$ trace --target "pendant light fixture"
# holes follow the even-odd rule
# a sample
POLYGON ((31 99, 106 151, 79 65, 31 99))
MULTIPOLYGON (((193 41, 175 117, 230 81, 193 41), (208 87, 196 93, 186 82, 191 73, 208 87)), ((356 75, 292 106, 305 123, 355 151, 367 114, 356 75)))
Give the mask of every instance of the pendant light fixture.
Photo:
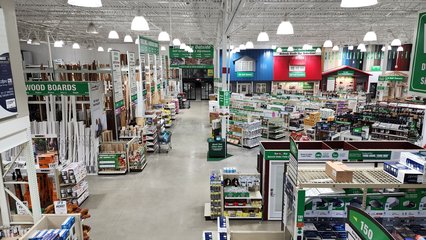
POLYGON ((367 51, 366 47, 365 47, 361 49, 360 52, 367 52, 367 51))
POLYGON ((181 43, 179 47, 182 51, 183 50, 186 48, 186 44, 185 43, 181 43))
POLYGON ((285 15, 285 20, 281 22, 279 26, 278 27, 277 31, 277 35, 290 35, 294 34, 294 31, 293 26, 291 22, 287 20, 287 15, 285 15))
POLYGON ((253 42, 249 41, 247 41, 247 43, 245 45, 246 49, 253 49, 254 47, 254 46, 253 42))
POLYGON ((158 41, 163 42, 168 42, 170 41, 170 37, 168 33, 165 31, 161 31, 158 36, 158 41))
POLYGON ((384 45, 381 49, 382 52, 385 52, 386 48, 384 45))
POLYGON ((239 47, 240 50, 246 50, 246 48, 245 44, 240 44, 239 47))
POLYGON ((397 52, 401 52, 405 50, 402 48, 404 47, 400 46, 397 48, 397 52))
POLYGON ((131 36, 127 34, 124 38, 124 42, 129 43, 133 42, 133 40, 131 36))
POLYGON ((149 29, 149 25, 145 18, 142 15, 141 11, 139 9, 137 13, 137 14, 132 21, 131 26, 131 30, 136 31, 148 31, 149 29))
POLYGON ((104 48, 101 46, 98 47, 98 52, 104 52, 104 48))
POLYGON ((64 44, 65 43, 61 40, 56 40, 54 43, 54 47, 57 48, 62 48, 64 44))
POLYGON ((387 49, 390 50, 392 50, 392 46, 388 45, 387 49))
POLYGON ((339 49, 340 49, 338 45, 334 45, 332 49, 332 51, 339 51, 339 49))
POLYGON ((111 30, 109 33, 108 38, 111 39, 119 39, 119 35, 118 34, 115 30, 111 30))
POLYGON ((189 50, 189 53, 193 53, 194 51, 191 47, 189 50))
POLYGON ((326 40, 323 45, 324 48, 332 48, 333 46, 333 44, 331 40, 326 40))
POLYGON ((90 22, 86 30, 86 33, 97 34, 99 33, 94 23, 92 22, 90 22))
POLYGON ((277 47, 276 45, 273 45, 272 44, 271 49, 275 50, 277 47))
POLYGON ((68 4, 70 5, 82 7, 102 7, 102 1, 100 0, 68 0, 68 4))
MULTIPOLYGON (((294 48, 291 46, 289 46, 287 50, 289 52, 294 52, 294 48)), ((282 48, 281 51, 282 53, 282 48)))
POLYGON ((398 46, 398 47, 402 45, 401 40, 396 38, 391 42, 391 46, 398 46))
POLYGON ((76 42, 74 42, 72 46, 72 49, 80 49, 80 45, 76 42))
POLYGON ((35 37, 31 39, 31 45, 38 45, 36 46, 40 45, 40 41, 38 37, 36 35, 35 37))
POLYGON ((140 41, 139 43, 139 37, 136 37, 135 44, 138 45, 139 45, 140 41))
POLYGON ((26 43, 29 45, 33 44, 32 43, 32 39, 28 39, 26 43))
POLYGON ((263 31, 261 32, 260 32, 257 38, 257 41, 260 42, 265 42, 269 41, 269 37, 267 33, 268 32, 263 31))
POLYGON ((354 46, 353 45, 349 45, 348 48, 348 50, 352 51, 354 48, 354 46))
POLYGON ((365 44, 361 43, 357 46, 357 50, 362 50, 360 49, 366 48, 365 44))
POLYGON ((176 37, 173 41, 173 46, 180 46, 181 45, 181 41, 177 38, 176 37))
POLYGON ((342 8, 354 8, 365 7, 372 6, 378 4, 378 1, 376 0, 342 0, 341 5, 342 8))
POLYGON ((320 48, 317 48, 316 51, 317 54, 321 54, 321 52, 322 52, 320 48))
POLYGON ((166 51, 166 47, 165 46, 161 46, 160 50, 162 51, 166 51))
POLYGON ((283 51, 281 47, 278 47, 276 51, 278 53, 282 53, 282 51, 283 51))
POLYGON ((373 30, 371 26, 370 31, 368 31, 365 35, 363 41, 364 39, 364 43, 365 42, 377 41, 377 36, 375 32, 373 30))
POLYGON ((308 44, 304 44, 302 48, 302 50, 312 50, 313 49, 312 45, 308 44))
POLYGON ((107 52, 109 52, 113 49, 111 48, 109 48, 108 47, 107 52))
POLYGON ((229 49, 233 50, 234 49, 234 45, 230 45, 229 49))

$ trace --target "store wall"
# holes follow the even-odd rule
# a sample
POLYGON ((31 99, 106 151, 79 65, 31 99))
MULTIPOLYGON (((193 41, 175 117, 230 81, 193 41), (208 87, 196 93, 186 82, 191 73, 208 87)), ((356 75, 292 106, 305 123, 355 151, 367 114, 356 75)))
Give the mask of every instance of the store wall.
MULTIPOLYGON (((137 45, 133 44, 107 44, 103 45, 105 52, 98 52, 97 49, 89 50, 85 48, 79 49, 72 49, 70 45, 62 48, 54 48, 52 44, 52 56, 53 60, 58 59, 63 59, 65 63, 89 63, 96 59, 100 64, 105 64, 110 63, 110 56, 107 50, 110 47, 118 50, 123 53, 127 51, 131 51, 137 53, 138 49, 137 45)), ((32 63, 30 64, 37 65, 42 64, 47 65, 49 60, 49 53, 47 44, 42 44, 38 46, 30 45, 26 44, 25 42, 21 42, 20 46, 22 51, 28 51, 32 53, 32 63)))
POLYGON ((273 51, 268 49, 250 49, 248 50, 242 50, 238 53, 235 53, 232 55, 230 69, 230 80, 233 81, 272 81, 273 77, 273 63, 274 65, 273 56, 273 51), (237 77, 237 74, 235 70, 235 62, 239 59, 244 57, 248 57, 252 59, 256 62, 255 71, 253 77, 237 77))
POLYGON ((276 81, 321 81, 322 77, 321 56, 313 55, 298 55, 300 56, 304 56, 304 62, 306 77, 289 77, 289 70, 291 62, 296 60, 293 60, 298 56, 274 56, 274 73, 273 80, 276 81))

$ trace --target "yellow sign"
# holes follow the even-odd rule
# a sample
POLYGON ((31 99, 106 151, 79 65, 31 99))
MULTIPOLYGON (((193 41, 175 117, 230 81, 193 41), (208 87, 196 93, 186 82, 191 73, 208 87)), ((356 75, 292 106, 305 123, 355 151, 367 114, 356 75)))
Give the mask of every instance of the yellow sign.
POLYGON ((208 69, 207 75, 209 76, 207 77, 213 77, 214 75, 214 69, 208 69))

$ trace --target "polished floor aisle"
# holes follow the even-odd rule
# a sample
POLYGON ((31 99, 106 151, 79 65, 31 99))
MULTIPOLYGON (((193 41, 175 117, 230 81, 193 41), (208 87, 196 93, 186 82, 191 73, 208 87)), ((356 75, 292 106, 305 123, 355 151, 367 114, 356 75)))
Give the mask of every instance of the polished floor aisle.
MULTIPOLYGON (((191 102, 191 108, 182 110, 174 126, 172 139, 173 149, 168 153, 148 155, 148 165, 142 173, 135 173, 119 176, 89 176, 89 182, 90 198, 84 203, 84 207, 89 208, 92 216, 87 222, 92 228, 91 238, 95 240, 124 240, 130 239, 167 240, 173 239, 182 240, 196 240, 201 239, 201 233, 205 230, 213 230, 217 227, 215 221, 205 221, 203 215, 204 203, 209 202, 209 174, 211 170, 229 166, 236 167, 241 170, 255 171, 257 148, 250 150, 231 146, 228 151, 234 156, 221 162, 206 162, 207 144, 206 140, 210 133, 210 127, 208 117, 208 101, 203 101, 191 102)), ((233 229, 242 230, 279 230, 279 222, 239 221, 232 221, 231 225, 233 229)))

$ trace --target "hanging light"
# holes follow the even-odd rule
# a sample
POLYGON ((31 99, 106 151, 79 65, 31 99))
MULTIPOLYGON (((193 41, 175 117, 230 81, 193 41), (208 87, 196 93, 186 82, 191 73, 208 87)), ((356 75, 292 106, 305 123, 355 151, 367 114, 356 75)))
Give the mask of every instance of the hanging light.
POLYGON ((269 41, 269 37, 267 33, 268 32, 260 32, 257 38, 257 41, 260 42, 265 42, 269 41))
POLYGON ((68 4, 70 5, 84 7, 102 7, 102 1, 100 0, 68 0, 68 4))
POLYGON ((240 52, 240 50, 237 46, 235 49, 235 52, 240 52))
POLYGON ((161 46, 160 50, 162 51, 166 51, 166 47, 165 46, 161 46))
POLYGON ((32 44, 32 39, 29 38, 27 41, 27 44, 30 45, 32 44))
POLYGON ((133 40, 131 36, 127 34, 124 38, 124 42, 133 42, 133 40))
POLYGON ((181 43, 179 47, 180 49, 184 50, 186 48, 186 44, 185 43, 181 43))
POLYGON ((247 41, 246 45, 245 43, 245 48, 248 49, 253 49, 254 47, 254 46, 253 42, 249 41, 247 41))
POLYGON ((136 37, 135 44, 138 45, 139 45, 139 37, 136 37))
POLYGON ((271 49, 275 50, 277 47, 276 45, 273 45, 272 44, 271 49))
POLYGON ((391 46, 398 46, 398 47, 402 45, 401 40, 399 39, 395 39, 391 42, 391 46))
POLYGON ((398 52, 400 52, 404 51, 403 47, 401 46, 400 45, 397 49, 398 52))
POLYGON ((246 48, 245 44, 240 44, 239 47, 240 50, 246 50, 246 48))
POLYGON ((357 46, 357 50, 362 50, 360 49, 366 48, 365 44, 361 43, 357 46))
POLYGON ((168 33, 165 31, 161 31, 158 36, 158 41, 164 42, 168 42, 170 41, 170 37, 168 33))
POLYGON ((367 49, 365 48, 363 48, 359 51, 362 52, 367 52, 367 49))
POLYGON ((118 34, 115 30, 111 30, 109 33, 108 38, 111 39, 119 39, 119 35, 118 34))
POLYGON ((92 22, 90 22, 86 30, 87 33, 96 34, 98 34, 99 33, 94 23, 92 22))
POLYGON ((354 48, 354 46, 353 45, 349 45, 348 47, 349 48, 347 49, 352 51, 354 48))
POLYGON ((333 46, 333 44, 331 40, 326 40, 323 45, 324 48, 332 48, 333 46))
POLYGON ((194 51, 191 47, 188 52, 191 53, 195 52, 194 51))
POLYGON ((338 45, 334 45, 332 49, 332 51, 339 51, 339 46, 338 45))
POLYGON ((109 48, 108 47, 107 52, 109 52, 113 49, 111 48, 109 48))
POLYGON ((282 21, 279 26, 277 30, 277 34, 280 35, 290 35, 294 34, 294 31, 293 26, 290 21, 282 21))
POLYGON ((283 51, 281 47, 278 47, 276 51, 278 52, 276 53, 282 53, 282 51, 283 51))
MULTIPOLYGON (((293 52, 294 50, 295 49, 291 46, 289 46, 287 50, 289 52, 293 52)), ((281 51, 282 53, 282 48, 281 51)))
POLYGON ((148 31, 149 29, 149 25, 145 18, 142 15, 140 10, 138 10, 137 14, 132 21, 131 26, 131 30, 136 31, 148 31))
POLYGON ((187 45, 186 45, 184 50, 188 52, 190 51, 191 47, 187 45))
POLYGON ((389 44, 387 48, 388 50, 392 50, 392 48, 389 44))
POLYGON ((365 42, 373 41, 377 41, 377 36, 375 32, 374 32, 372 28, 371 27, 370 31, 365 34, 364 39, 365 42))
POLYGON ((308 44, 304 44, 302 48, 302 50, 312 50, 313 49, 312 45, 308 44))
POLYGON ((316 51, 317 54, 320 54, 322 52, 320 48, 317 48, 316 51))
POLYGON ((354 8, 363 7, 372 6, 378 4, 378 1, 376 0, 342 0, 341 5, 342 8, 354 8))
POLYGON ((56 40, 54 43, 54 47, 57 48, 62 48, 64 44, 64 42, 59 40, 56 40))
POLYGON ((31 39, 31 44, 34 45, 40 45, 40 41, 37 36, 31 39))
POLYGON ((80 45, 76 42, 74 44, 73 42, 72 49, 80 49, 80 45))
POLYGON ((230 45, 229 49, 233 50, 234 49, 234 45, 230 45))
POLYGON ((381 49, 382 52, 385 52, 386 48, 384 45, 381 49))
POLYGON ((98 47, 98 52, 104 52, 104 48, 101 46, 98 47))
POLYGON ((173 39, 173 43, 172 41, 173 45, 174 46, 180 46, 181 45, 181 41, 177 38, 173 39))

